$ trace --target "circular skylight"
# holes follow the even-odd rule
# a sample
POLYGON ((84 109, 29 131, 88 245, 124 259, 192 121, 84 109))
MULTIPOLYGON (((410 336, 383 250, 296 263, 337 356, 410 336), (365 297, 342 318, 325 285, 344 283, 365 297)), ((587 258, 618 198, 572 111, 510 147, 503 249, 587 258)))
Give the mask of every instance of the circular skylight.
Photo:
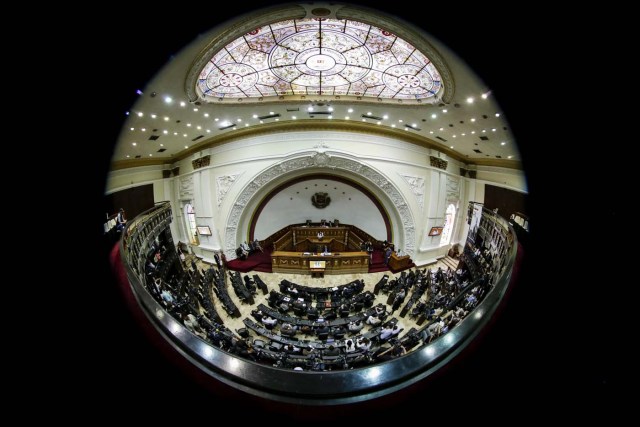
POLYGON ((442 98, 444 90, 440 73, 430 59, 411 44, 390 32, 371 25, 350 20, 315 18, 288 20, 260 27, 236 39, 214 54, 200 72, 197 84, 198 94, 205 99, 220 101, 244 98, 289 97, 313 95, 352 97, 356 99, 371 98, 425 102, 436 102, 442 98))

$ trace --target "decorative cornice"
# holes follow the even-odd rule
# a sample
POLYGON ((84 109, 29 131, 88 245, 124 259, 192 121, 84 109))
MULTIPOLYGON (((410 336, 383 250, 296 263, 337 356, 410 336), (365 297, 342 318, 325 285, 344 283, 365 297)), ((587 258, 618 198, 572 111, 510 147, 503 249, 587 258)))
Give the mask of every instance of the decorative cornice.
POLYGON ((204 167, 206 167, 210 165, 210 155, 207 155, 200 158, 196 159, 192 161, 192 166, 194 170, 204 167))
POLYGON ((430 166, 438 168, 446 171, 448 162, 447 161, 434 156, 430 156, 430 166))

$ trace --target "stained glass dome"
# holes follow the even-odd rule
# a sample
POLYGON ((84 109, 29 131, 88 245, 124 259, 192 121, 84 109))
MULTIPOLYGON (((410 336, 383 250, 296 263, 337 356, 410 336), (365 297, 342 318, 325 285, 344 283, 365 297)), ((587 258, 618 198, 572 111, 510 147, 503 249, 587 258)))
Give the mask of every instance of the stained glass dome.
POLYGON ((384 100, 402 100, 432 103, 442 98, 444 89, 440 72, 427 56, 411 44, 390 32, 372 25, 345 19, 306 18, 288 20, 260 27, 232 41, 214 55, 201 70, 197 82, 198 94, 204 99, 220 101, 244 98, 297 97, 312 95, 340 96, 351 99, 378 98, 384 100))

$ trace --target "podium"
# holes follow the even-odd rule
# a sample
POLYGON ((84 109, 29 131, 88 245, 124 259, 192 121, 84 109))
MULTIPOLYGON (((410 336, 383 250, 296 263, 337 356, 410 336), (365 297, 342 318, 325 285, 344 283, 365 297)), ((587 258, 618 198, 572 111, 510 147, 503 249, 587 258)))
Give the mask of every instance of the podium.
POLYGON ((309 265, 312 278, 323 278, 326 266, 326 261, 310 261, 309 265))
POLYGON ((389 266, 391 270, 395 271, 403 269, 408 268, 411 263, 410 256, 408 255, 399 256, 393 251, 389 260, 389 266))

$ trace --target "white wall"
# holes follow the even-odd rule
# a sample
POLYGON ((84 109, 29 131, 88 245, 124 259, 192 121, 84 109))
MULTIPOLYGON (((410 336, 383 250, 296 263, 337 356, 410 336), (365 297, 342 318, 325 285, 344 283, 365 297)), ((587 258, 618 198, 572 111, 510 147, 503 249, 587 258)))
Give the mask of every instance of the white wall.
POLYGON ((257 220, 254 235, 257 239, 263 239, 291 223, 302 223, 309 219, 318 223, 322 218, 331 221, 338 219, 341 223, 355 225, 379 240, 385 240, 387 236, 384 220, 379 210, 370 198, 353 186, 345 183, 329 179, 310 179, 286 187, 268 201, 257 220), (312 205, 311 198, 316 192, 326 192, 332 200, 327 207, 321 209, 312 205))
MULTIPOLYGON (((187 201, 194 204, 198 225, 207 225, 213 230, 213 237, 200 236, 200 245, 195 252, 211 261, 214 251, 224 249, 229 259, 235 257, 234 248, 248 238, 249 226, 258 206, 271 191, 294 179, 314 174, 332 174, 354 181, 368 189, 376 198, 391 219, 392 239, 397 246, 407 251, 418 265, 432 262, 446 253, 450 246, 439 247, 440 238, 425 237, 432 226, 443 226, 446 207, 452 196, 449 184, 455 181, 458 207, 451 244, 461 241, 467 236, 464 222, 468 200, 483 202, 485 182, 526 192, 526 182, 521 171, 491 167, 477 167, 478 179, 460 178, 459 168, 464 165, 434 150, 386 137, 352 132, 330 131, 302 131, 260 135, 206 149, 169 167, 180 167, 180 176, 161 180, 163 167, 144 167, 115 171, 110 174, 107 191, 150 182, 154 182, 154 197, 172 202, 174 217, 172 228, 174 239, 187 242, 181 209, 187 201), (211 155, 211 166, 193 171, 191 161, 205 155, 211 155), (430 166, 429 156, 436 156, 449 161, 445 171, 430 166)), ((269 201, 258 219, 255 236, 261 240, 286 224, 313 220, 338 218, 341 222, 354 224, 376 237, 386 238, 381 216, 369 199, 351 186, 333 181, 312 180, 313 188, 304 189, 303 182, 286 188, 269 201), (331 204, 323 210, 312 207, 310 200, 311 194, 326 184, 343 191, 330 190, 331 204)))

